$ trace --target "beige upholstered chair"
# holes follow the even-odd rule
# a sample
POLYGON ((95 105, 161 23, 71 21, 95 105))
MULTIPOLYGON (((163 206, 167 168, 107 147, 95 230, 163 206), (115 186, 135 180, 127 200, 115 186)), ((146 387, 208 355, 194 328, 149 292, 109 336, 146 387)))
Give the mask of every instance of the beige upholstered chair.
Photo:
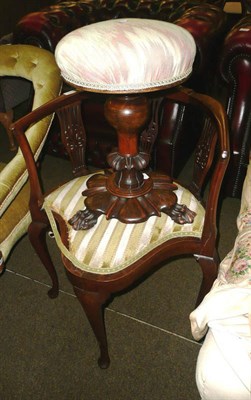
MULTIPOLYGON (((0 243, 1 261, 0 270, 3 269, 4 262, 8 256, 10 251, 14 245, 27 230, 30 221, 29 204, 29 187, 27 183, 28 177, 24 159, 19 149, 7 165, 0 161, 0 243)), ((35 109, 48 101, 53 99, 59 95, 61 87, 61 80, 59 70, 54 60, 54 56, 48 51, 33 46, 25 45, 4 45, 0 47, 0 76, 10 76, 20 77, 32 82, 34 90, 34 95, 32 109, 35 109)), ((26 133, 33 152, 37 160, 43 146, 53 118, 49 116, 28 129, 26 133)))

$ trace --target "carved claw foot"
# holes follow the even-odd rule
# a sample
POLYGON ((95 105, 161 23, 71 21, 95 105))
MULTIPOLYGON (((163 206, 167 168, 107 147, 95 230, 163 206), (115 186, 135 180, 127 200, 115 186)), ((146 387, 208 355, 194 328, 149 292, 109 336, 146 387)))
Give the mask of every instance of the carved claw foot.
POLYGON ((85 210, 81 210, 76 213, 68 222, 72 226, 74 230, 85 230, 89 229, 94 226, 97 222, 97 220, 101 213, 96 211, 92 211, 86 208, 85 210))
POLYGON ((169 216, 177 223, 182 225, 188 223, 193 223, 196 213, 190 210, 186 205, 182 204, 175 204, 168 213, 169 216))

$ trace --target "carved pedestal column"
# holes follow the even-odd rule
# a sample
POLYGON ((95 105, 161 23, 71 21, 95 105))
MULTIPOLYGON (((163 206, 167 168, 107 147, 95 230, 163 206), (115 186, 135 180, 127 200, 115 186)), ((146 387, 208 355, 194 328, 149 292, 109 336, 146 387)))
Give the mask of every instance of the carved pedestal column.
POLYGON ((177 204, 177 197, 173 191, 178 188, 167 175, 144 173, 149 163, 150 154, 138 151, 138 138, 140 130, 145 126, 149 118, 149 102, 145 96, 134 95, 118 96, 109 96, 105 104, 105 114, 108 121, 116 130, 118 135, 118 152, 112 153, 107 157, 112 170, 105 174, 96 174, 87 181, 87 188, 82 195, 86 196, 85 203, 86 209, 77 213, 69 222, 76 230, 89 228, 96 224, 98 216, 105 214, 107 219, 116 218, 123 223, 137 223, 145 221, 151 216, 155 215, 160 216, 160 212, 165 212, 178 223, 192 222, 195 214, 183 206, 177 204))

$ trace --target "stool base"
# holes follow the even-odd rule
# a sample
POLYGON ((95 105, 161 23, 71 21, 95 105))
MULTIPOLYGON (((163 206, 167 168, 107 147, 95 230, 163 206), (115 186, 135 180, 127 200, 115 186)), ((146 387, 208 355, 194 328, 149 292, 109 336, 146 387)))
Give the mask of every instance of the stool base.
POLYGON ((109 187, 113 181, 113 173, 109 173, 105 175, 100 174, 93 175, 87 182, 87 188, 82 194, 86 196, 85 203, 86 208, 77 212, 69 221, 75 230, 88 229, 95 225, 99 216, 105 214, 107 219, 115 218, 124 223, 138 223, 146 221, 150 216, 159 216, 163 212, 170 216, 175 222, 181 224, 192 223, 196 214, 185 206, 177 203, 177 197, 173 190, 177 189, 168 176, 155 174, 149 174, 142 185, 141 194, 137 195, 138 188, 125 197, 116 195, 109 190, 109 187))

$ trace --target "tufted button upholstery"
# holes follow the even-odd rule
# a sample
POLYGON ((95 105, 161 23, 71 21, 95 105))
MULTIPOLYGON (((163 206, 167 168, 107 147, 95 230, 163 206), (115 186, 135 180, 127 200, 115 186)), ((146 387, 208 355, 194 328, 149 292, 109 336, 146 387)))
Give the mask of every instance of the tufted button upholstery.
MULTIPOLYGON (((34 96, 32 108, 35 109, 57 95, 58 95, 60 82, 58 67, 55 63, 54 56, 45 50, 27 45, 6 45, 0 47, 1 60, 0 67, 0 76, 11 76, 24 78, 32 82, 34 89, 34 96), (50 79, 51 85, 47 86, 50 79)), ((0 215, 2 214, 19 191, 27 179, 27 173, 24 161, 19 150, 17 154, 1 173, 0 186, 0 215), (16 164, 16 168, 12 167, 16 164)), ((30 129, 28 133, 30 140, 31 147, 37 158, 41 150, 42 143, 44 140, 44 130, 48 130, 48 120, 42 122, 30 129)))
MULTIPOLYGON (((0 250, 5 260, 14 243, 26 232, 30 219, 28 208, 29 189, 26 184, 28 176, 24 159, 20 150, 17 153, 8 164, 1 163, 0 168, 0 250)), ((61 88, 61 82, 60 73, 55 61, 54 56, 48 51, 28 45, 4 45, 0 47, 1 64, 0 65, 0 76, 19 77, 31 81, 34 89, 34 93, 32 109, 36 108, 59 95, 61 88)), ((50 116, 41 121, 37 124, 29 128, 26 133, 29 138, 29 142, 36 160, 42 149, 49 130, 52 118, 50 116)))
POLYGON ((227 35, 223 44, 219 66, 219 82, 223 84, 220 88, 222 94, 225 94, 222 100, 226 103, 226 107, 230 123, 230 137, 231 157, 226 177, 226 181, 225 190, 228 195, 235 197, 241 197, 243 183, 246 175, 251 143, 250 126, 250 115, 251 99, 250 95, 251 87, 251 15, 247 15, 238 22, 230 31, 227 35))
POLYGON ((138 0, 129 1, 113 0, 100 0, 93 2, 85 0, 77 1, 60 1, 58 4, 47 7, 38 12, 25 15, 17 24, 14 30, 13 35, 14 43, 30 43, 54 52, 57 44, 66 34, 80 27, 101 21, 120 18, 144 18, 169 22, 173 22, 188 29, 195 39, 198 51, 197 56, 197 67, 204 66, 207 61, 210 43, 217 37, 222 34, 226 20, 226 16, 222 9, 222 1, 218 1, 216 5, 196 0, 191 1, 167 0, 158 1, 138 0))

